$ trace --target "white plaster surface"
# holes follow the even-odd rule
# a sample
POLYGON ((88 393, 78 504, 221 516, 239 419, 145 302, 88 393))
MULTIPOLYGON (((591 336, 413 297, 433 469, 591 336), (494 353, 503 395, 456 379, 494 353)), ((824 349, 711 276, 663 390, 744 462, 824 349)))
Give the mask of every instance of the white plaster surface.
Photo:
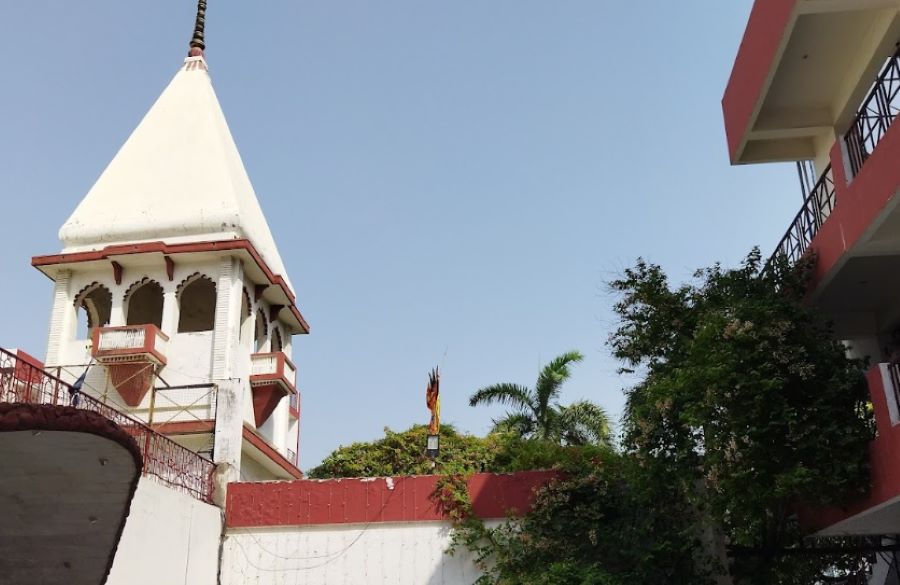
POLYGON ((274 272, 287 278, 284 266, 228 126, 202 58, 189 58, 61 229, 59 235, 67 252, 94 249, 116 243, 162 240, 171 242, 199 241, 248 237, 274 272))
POLYGON ((217 585, 220 537, 222 528, 221 511, 217 508, 163 486, 148 478, 142 477, 135 495, 108 581, 108 585, 217 585))
POLYGON ((442 522, 417 522, 413 523, 377 523, 365 525, 332 525, 316 527, 292 527, 273 529, 230 529, 225 537, 222 585, 242 585, 246 583, 265 585, 346 585, 369 584, 414 585, 472 585, 480 575, 470 555, 462 551, 451 557, 446 551, 450 541, 450 524, 442 522))

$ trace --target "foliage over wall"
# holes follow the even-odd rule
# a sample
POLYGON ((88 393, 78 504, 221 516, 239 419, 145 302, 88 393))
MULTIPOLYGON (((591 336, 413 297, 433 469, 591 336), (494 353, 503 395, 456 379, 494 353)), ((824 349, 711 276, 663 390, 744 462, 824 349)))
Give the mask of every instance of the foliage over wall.
MULTIPOLYGON (((612 352, 640 381, 628 391, 620 451, 595 447, 566 447, 550 441, 498 433, 482 439, 452 432, 445 437, 437 471, 446 474, 434 495, 455 520, 454 545, 474 552, 484 573, 479 583, 502 585, 560 585, 755 584, 816 585, 865 567, 857 556, 830 553, 794 555, 805 535, 795 518, 795 508, 843 505, 865 494, 869 486, 867 447, 875 431, 861 361, 849 359, 828 325, 804 303, 811 260, 792 267, 780 262, 763 271, 758 251, 752 252, 738 269, 725 269, 717 265, 697 272, 693 283, 672 287, 661 267, 640 261, 610 285, 620 298, 615 307, 620 323, 609 339, 612 352), (472 515, 464 475, 480 471, 510 471, 538 468, 564 469, 564 476, 541 492, 531 513, 490 530, 472 515), (738 546, 747 554, 729 558, 726 546, 738 546)), ((379 442, 340 449, 310 474, 316 477, 430 472, 430 465, 421 454, 425 439, 424 426, 402 433, 390 433, 379 442)))

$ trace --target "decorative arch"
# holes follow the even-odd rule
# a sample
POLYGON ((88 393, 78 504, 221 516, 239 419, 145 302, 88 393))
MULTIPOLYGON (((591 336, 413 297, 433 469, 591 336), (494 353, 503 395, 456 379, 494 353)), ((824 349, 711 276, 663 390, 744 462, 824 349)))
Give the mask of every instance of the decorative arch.
POLYGON ((247 287, 242 287, 242 301, 241 316, 242 322, 250 317, 252 313, 252 309, 253 305, 249 293, 246 288, 247 287))
POLYGON ((245 328, 246 330, 250 319, 252 315, 252 306, 249 294, 246 287, 242 287, 241 305, 239 326, 238 330, 239 334, 239 340, 243 340, 245 336, 245 328))
POLYGON ((126 325, 133 325, 152 324, 161 329, 164 300, 164 290, 158 281, 145 277, 129 286, 124 295, 126 306, 126 325))
POLYGON ((209 277, 204 274, 197 272, 183 279, 176 289, 176 297, 179 307, 179 315, 178 332, 196 332, 209 331, 214 330, 217 293, 215 282, 209 277))
POLYGON ((75 298, 74 305, 77 313, 83 311, 86 317, 86 329, 89 331, 96 327, 101 327, 107 325, 110 321, 112 300, 112 293, 107 287, 96 281, 82 288, 77 294, 75 298))
POLYGON ((263 307, 259 307, 256 314, 255 333, 254 338, 256 351, 259 352, 264 345, 267 337, 269 327, 267 318, 263 309, 263 307))
POLYGON ((280 352, 284 350, 283 338, 279 326, 273 323, 272 325, 271 344, 271 352, 280 352))

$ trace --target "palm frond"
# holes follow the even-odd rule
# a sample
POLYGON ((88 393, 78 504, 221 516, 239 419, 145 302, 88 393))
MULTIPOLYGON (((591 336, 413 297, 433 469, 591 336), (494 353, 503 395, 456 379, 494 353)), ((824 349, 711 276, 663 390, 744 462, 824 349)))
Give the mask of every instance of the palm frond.
POLYGON ((518 408, 522 410, 532 410, 534 406, 533 401, 533 397, 529 389, 521 385, 509 383, 502 383, 483 387, 470 396, 469 402, 470 406, 475 406, 483 404, 490 404, 497 403, 518 408))
POLYGON ((570 365, 583 361, 583 355, 577 351, 570 351, 556 357, 543 368, 539 375, 535 389, 539 412, 544 413, 548 411, 551 400, 557 398, 562 384, 571 376, 570 365))
POLYGON ((534 418, 524 413, 508 413, 505 417, 495 420, 491 432, 494 433, 511 433, 521 437, 526 437, 532 434, 535 429, 535 422, 534 418))
POLYGON ((560 407, 558 420, 561 437, 567 443, 571 445, 582 445, 587 444, 612 445, 612 427, 609 415, 603 408, 589 401, 579 401, 566 406, 560 407))

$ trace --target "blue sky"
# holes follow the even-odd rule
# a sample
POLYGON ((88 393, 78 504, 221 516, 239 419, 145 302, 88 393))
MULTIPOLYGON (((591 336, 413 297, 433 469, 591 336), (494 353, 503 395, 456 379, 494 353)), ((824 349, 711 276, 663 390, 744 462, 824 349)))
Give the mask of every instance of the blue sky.
MULTIPOLYGON (((443 365, 443 417, 466 431, 485 433, 501 409, 467 407, 467 396, 482 385, 507 380, 531 385, 541 364, 567 349, 578 349, 587 355, 564 392, 564 400, 591 399, 618 416, 629 380, 619 376, 604 341, 614 323, 605 283, 641 255, 664 266, 676 280, 716 260, 733 265, 755 244, 770 252, 802 201, 791 165, 732 167, 728 164, 720 102, 752 1, 616 3, 593 0, 311 1, 225 2, 210 0, 206 53, 216 89, 313 331, 294 342, 303 398, 301 465, 309 468, 337 446, 428 420, 423 392, 430 367, 443 365)), ((0 324, 0 344, 44 354, 51 295, 51 282, 28 265, 32 255, 58 252, 57 231, 181 64, 192 29, 195 1, 180 0, 131 3, 42 1, 0 4, 0 192, 3 198, 0 302, 7 314, 0 324)))

